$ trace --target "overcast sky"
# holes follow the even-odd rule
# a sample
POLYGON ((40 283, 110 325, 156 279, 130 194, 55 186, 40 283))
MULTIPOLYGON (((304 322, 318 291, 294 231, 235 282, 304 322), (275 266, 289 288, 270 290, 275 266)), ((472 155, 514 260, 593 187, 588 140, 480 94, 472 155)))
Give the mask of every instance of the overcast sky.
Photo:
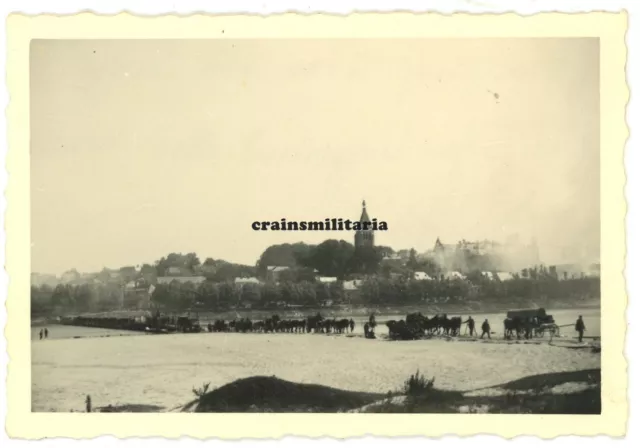
POLYGON ((269 244, 301 241, 316 243, 329 238, 354 240, 350 232, 255 232, 250 225, 255 220, 320 220, 326 218, 359 218, 361 201, 366 198, 370 217, 388 222, 389 231, 377 233, 376 243, 421 251, 431 248, 437 236, 444 242, 487 238, 502 241, 516 233, 524 242, 536 236, 544 262, 570 261, 566 249, 599 258, 599 48, 597 39, 485 39, 361 40, 33 41, 31 49, 31 125, 32 271, 58 273, 73 267, 85 271, 151 262, 170 252, 197 252, 199 256, 252 264, 269 244))

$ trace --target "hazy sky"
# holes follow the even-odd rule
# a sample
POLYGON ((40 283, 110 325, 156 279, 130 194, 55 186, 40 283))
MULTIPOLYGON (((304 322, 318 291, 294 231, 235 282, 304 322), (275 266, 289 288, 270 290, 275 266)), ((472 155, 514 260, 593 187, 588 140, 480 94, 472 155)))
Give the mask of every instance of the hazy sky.
POLYGON ((366 199, 370 216, 388 222, 389 231, 377 234, 375 243, 423 251, 431 247, 438 236, 446 243, 463 239, 504 239, 516 233, 525 241, 536 236, 544 262, 563 261, 563 247, 598 258, 599 250, 599 48, 597 39, 483 39, 361 40, 33 41, 31 48, 31 125, 32 271, 58 273, 73 267, 81 271, 151 262, 170 252, 196 252, 201 256, 253 264, 268 245, 286 242, 318 242, 330 238, 354 240, 350 232, 254 232, 250 224, 257 220, 312 220, 359 217, 361 200, 366 199))

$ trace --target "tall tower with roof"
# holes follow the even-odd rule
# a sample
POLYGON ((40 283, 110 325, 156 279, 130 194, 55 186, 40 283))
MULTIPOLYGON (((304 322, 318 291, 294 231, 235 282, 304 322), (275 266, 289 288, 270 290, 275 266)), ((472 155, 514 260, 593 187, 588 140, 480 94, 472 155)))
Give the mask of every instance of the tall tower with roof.
MULTIPOLYGON (((369 228, 366 230, 357 230, 355 234, 355 245, 356 249, 361 248, 367 247, 372 248, 374 247, 374 232, 371 228, 369 223, 369 228)), ((364 228, 363 223, 367 222, 371 223, 371 219, 370 219, 366 209, 366 203, 363 199, 362 206, 362 211, 361 216, 359 221, 362 229, 364 228)))

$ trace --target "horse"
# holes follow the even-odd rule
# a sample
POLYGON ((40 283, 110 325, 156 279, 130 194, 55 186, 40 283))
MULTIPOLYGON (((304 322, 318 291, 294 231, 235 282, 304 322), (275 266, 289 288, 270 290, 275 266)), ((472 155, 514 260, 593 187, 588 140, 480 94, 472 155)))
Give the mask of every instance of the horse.
POLYGON ((343 333, 348 329, 349 325, 349 320, 347 319, 341 319, 335 323, 335 325, 337 332, 342 333, 343 333))
POLYGON ((423 334, 423 330, 415 325, 409 325, 406 321, 402 320, 398 321, 392 320, 385 323, 389 330, 389 335, 391 339, 396 340, 411 340, 420 339, 423 334))
POLYGON ((460 317, 454 317, 448 320, 447 330, 447 334, 451 336, 459 336, 462 324, 462 318, 460 317))
POLYGON ((503 321, 504 329, 504 338, 509 339, 515 335, 519 340, 525 330, 525 326, 523 320, 518 317, 513 318, 507 318, 503 321))

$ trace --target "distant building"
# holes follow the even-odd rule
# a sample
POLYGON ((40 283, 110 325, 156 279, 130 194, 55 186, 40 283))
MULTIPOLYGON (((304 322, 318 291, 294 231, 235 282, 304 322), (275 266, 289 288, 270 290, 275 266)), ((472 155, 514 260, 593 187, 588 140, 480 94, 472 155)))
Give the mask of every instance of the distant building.
POLYGON ((344 300, 348 303, 358 303, 361 299, 361 295, 360 288, 363 284, 363 280, 355 279, 357 280, 343 281, 343 290, 344 300))
POLYGON ((260 280, 254 277, 244 278, 243 278, 238 277, 234 279, 234 283, 241 286, 247 284, 261 284, 260 280))
POLYGON ((445 279, 450 280, 458 279, 461 280, 466 279, 466 276, 461 273, 457 271, 452 271, 445 274, 445 279))
POLYGON ((405 265, 406 261, 406 259, 397 254, 391 254, 393 255, 388 255, 383 257, 381 261, 381 265, 384 266, 401 267, 405 265))
POLYGON ((183 271, 181 267, 170 267, 165 270, 165 275, 166 277, 173 276, 178 277, 183 276, 183 271))
POLYGON ((144 278, 143 278, 127 282, 124 287, 124 291, 123 306, 128 309, 149 309, 151 306, 151 296, 155 288, 147 283, 144 278))
POLYGON ((267 266, 267 271, 266 275, 267 281, 274 282, 276 283, 280 281, 280 277, 284 271, 285 273, 291 269, 287 266, 267 266))
POLYGON ((162 277, 157 277, 157 284, 170 284, 173 282, 184 283, 188 283, 190 282, 195 284, 199 284, 205 281, 207 279, 203 276, 193 276, 173 277, 169 277, 166 276, 162 277))
POLYGON ((320 282, 318 283, 328 284, 335 283, 338 281, 337 277, 316 277, 316 281, 320 282))
POLYGON ((218 269, 216 265, 210 264, 204 264, 197 267, 198 271, 200 274, 209 275, 214 275, 217 271, 218 269))
POLYGON ((432 276, 431 278, 427 273, 418 271, 419 272, 414 272, 413 278, 415 279, 413 280, 432 280, 432 276))

